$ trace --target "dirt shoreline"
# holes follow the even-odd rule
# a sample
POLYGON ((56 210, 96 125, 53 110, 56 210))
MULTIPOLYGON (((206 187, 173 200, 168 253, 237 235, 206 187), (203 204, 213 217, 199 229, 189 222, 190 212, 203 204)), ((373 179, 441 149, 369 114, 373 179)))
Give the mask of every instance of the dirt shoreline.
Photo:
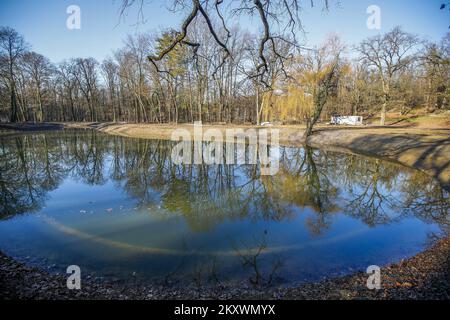
MULTIPOLYGON (((352 275, 322 281, 293 288, 255 288, 251 286, 240 288, 229 287, 168 289, 164 286, 146 286, 122 284, 91 280, 85 280, 82 291, 73 291, 66 289, 66 280, 64 276, 51 275, 44 271, 26 266, 5 255, 0 253, 0 299, 321 299, 441 299, 446 300, 450 299, 450 236, 446 235, 429 249, 409 259, 382 268, 382 290, 371 291, 366 288, 367 274, 360 272, 352 275)), ((319 127, 317 131, 307 142, 310 146, 385 158, 421 170, 434 177, 448 190, 450 186, 450 129, 416 129, 397 127, 385 128, 368 127, 358 128, 341 128, 319 127)), ((170 139, 172 130, 178 128, 193 130, 192 125, 171 126, 165 125, 97 124, 53 124, 20 126, 14 125, 0 125, 0 130, 7 130, 5 134, 12 132, 47 130, 66 128, 90 128, 111 134, 137 138, 147 138, 170 139)), ((300 146, 303 131, 301 126, 282 126, 280 132, 280 144, 285 145, 300 146)), ((225 131, 230 126, 204 126, 204 130, 215 127, 225 131)), ((241 129, 256 128, 252 126, 232 126, 241 129)))
POLYGON ((37 268, 28 267, 5 255, 0 252, 0 299, 7 300, 11 299, 32 300, 100 299, 143 300, 169 300, 180 299, 195 300, 199 299, 212 300, 229 300, 233 299, 260 300, 359 300, 363 299, 380 300, 450 300, 450 236, 438 241, 429 249, 409 259, 381 268, 381 290, 369 290, 366 285, 368 277, 366 273, 361 272, 351 275, 298 286, 293 288, 277 287, 255 287, 249 284, 239 287, 232 285, 218 285, 214 287, 199 287, 195 285, 180 287, 173 287, 162 285, 142 285, 132 280, 128 283, 110 282, 105 280, 87 279, 82 278, 81 290, 69 290, 66 286, 67 279, 65 275, 51 275, 37 268))

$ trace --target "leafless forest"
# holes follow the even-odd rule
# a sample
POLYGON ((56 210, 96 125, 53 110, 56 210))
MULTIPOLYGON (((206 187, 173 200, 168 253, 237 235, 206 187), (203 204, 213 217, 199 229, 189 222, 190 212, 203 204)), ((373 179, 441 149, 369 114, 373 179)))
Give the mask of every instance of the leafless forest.
MULTIPOLYGON (((0 28, 0 116, 2 121, 19 122, 78 122, 185 123, 195 121, 214 123, 260 124, 263 120, 288 124, 303 123, 313 125, 317 120, 328 119, 332 114, 378 116, 384 125, 386 111, 394 109, 405 115, 413 109, 423 108, 430 112, 449 109, 450 35, 436 43, 425 41, 421 35, 411 34, 399 27, 379 35, 368 38, 358 44, 346 44, 336 35, 331 35, 316 47, 306 47, 295 38, 302 30, 299 4, 294 1, 245 1, 233 8, 221 11, 222 1, 176 1, 175 5, 186 12, 186 17, 180 29, 168 29, 158 34, 143 33, 127 36, 123 46, 102 62, 91 58, 71 58, 56 63, 36 52, 21 34, 6 26, 0 28), (234 24, 229 24, 228 14, 243 16, 255 16, 263 27, 261 33, 251 33, 234 24)), ((122 10, 138 5, 138 1, 123 1, 122 10)), ((325 0, 324 10, 333 10, 325 0)))

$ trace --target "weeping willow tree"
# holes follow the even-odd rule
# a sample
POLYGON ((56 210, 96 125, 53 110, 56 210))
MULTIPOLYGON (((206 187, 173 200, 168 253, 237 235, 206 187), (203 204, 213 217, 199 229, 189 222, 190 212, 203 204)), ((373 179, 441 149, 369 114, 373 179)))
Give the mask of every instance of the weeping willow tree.
POLYGON ((337 36, 332 36, 320 47, 309 50, 302 54, 296 57, 289 69, 291 76, 287 82, 279 86, 278 90, 272 91, 266 94, 263 98, 263 111, 265 120, 278 120, 282 121, 287 120, 297 122, 306 122, 306 126, 305 138, 311 135, 314 126, 320 118, 324 108, 330 101, 332 97, 338 95, 340 78, 351 72, 349 63, 340 57, 345 48, 337 36), (273 94, 277 92, 280 94, 273 94))
POLYGON ((295 123, 304 121, 310 113, 313 108, 313 102, 312 95, 308 93, 305 87, 296 82, 292 82, 282 88, 275 90, 275 93, 267 93, 263 95, 262 102, 263 117, 264 121, 287 121, 295 123))

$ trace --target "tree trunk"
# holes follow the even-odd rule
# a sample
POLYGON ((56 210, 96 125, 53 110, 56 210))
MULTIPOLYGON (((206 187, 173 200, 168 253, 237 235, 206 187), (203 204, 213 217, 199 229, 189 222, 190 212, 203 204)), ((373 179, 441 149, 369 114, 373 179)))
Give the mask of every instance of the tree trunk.
POLYGON ((10 121, 13 122, 17 122, 18 118, 17 117, 17 100, 16 96, 15 87, 14 83, 11 83, 11 108, 10 121))
POLYGON ((387 106, 389 102, 389 92, 387 91, 385 91, 384 96, 384 100, 382 106, 381 114, 380 125, 383 126, 385 125, 386 119, 387 106))
POLYGON ((259 127, 260 123, 260 114, 259 109, 260 111, 259 102, 259 90, 256 90, 256 106, 255 104, 256 108, 256 123, 259 127))
POLYGON ((391 81, 390 78, 387 80, 382 80, 382 84, 383 90, 384 99, 382 107, 381 114, 380 125, 383 126, 385 125, 386 116, 387 106, 389 102, 390 94, 390 85, 391 81))
POLYGON ((41 94, 39 89, 37 89, 36 95, 37 93, 38 107, 38 116, 37 118, 38 122, 43 122, 43 110, 41 94))
POLYGON ((385 125, 386 113, 386 103, 387 105, 386 101, 385 101, 382 106, 381 114, 380 125, 383 126, 385 125))

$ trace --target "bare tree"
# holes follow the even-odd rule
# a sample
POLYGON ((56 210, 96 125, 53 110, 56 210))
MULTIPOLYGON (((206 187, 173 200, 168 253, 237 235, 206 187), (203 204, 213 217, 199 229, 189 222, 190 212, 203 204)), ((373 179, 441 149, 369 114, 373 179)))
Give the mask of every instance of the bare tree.
MULTIPOLYGON (((78 83, 74 75, 76 66, 74 60, 70 61, 65 61, 59 64, 57 71, 57 77, 61 86, 63 91, 61 95, 63 100, 68 101, 67 111, 69 112, 71 120, 74 121, 78 121, 78 116, 76 110, 76 103, 78 87, 78 83)), ((64 106, 64 101, 60 103, 64 106)))
POLYGON ((95 94, 97 87, 97 68, 98 62, 93 58, 77 58, 74 62, 76 67, 73 70, 73 74, 77 81, 80 89, 85 97, 88 106, 90 117, 90 121, 97 121, 97 113, 94 104, 95 94))
POLYGON ((399 27, 395 27, 393 30, 385 34, 369 38, 363 41, 356 49, 360 54, 363 61, 376 69, 381 81, 383 96, 384 100, 382 105, 380 125, 385 125, 386 113, 387 107, 389 103, 391 94, 391 87, 394 76, 404 69, 410 64, 414 57, 413 53, 413 49, 419 44, 419 40, 417 36, 405 32, 399 27))
POLYGON ((16 92, 15 71, 18 61, 27 50, 27 45, 23 37, 13 29, 8 27, 0 27, 0 55, 2 59, 7 65, 7 72, 8 82, 10 94, 10 122, 18 122, 18 108, 16 92))
POLYGON ((23 65, 27 73, 33 84, 34 88, 37 107, 36 118, 37 122, 41 122, 44 120, 44 116, 42 96, 43 86, 49 81, 50 77, 53 72, 53 67, 49 59, 40 54, 33 52, 26 52, 23 57, 23 65))
POLYGON ((447 34, 440 43, 427 43, 425 46, 425 52, 420 58, 424 73, 424 77, 426 81, 426 86, 427 90, 426 95, 426 102, 428 111, 433 111, 436 109, 442 109, 446 106, 448 106, 450 102, 448 98, 448 90, 450 75, 450 34, 447 34))
POLYGON ((115 102, 115 98, 118 85, 118 74, 119 66, 110 58, 106 58, 103 62, 101 66, 102 72, 104 76, 108 90, 109 96, 109 102, 112 110, 113 116, 113 122, 117 122, 117 114, 115 102))
MULTIPOLYGON (((178 46, 183 45, 193 47, 194 55, 202 44, 190 41, 188 37, 188 28, 199 16, 205 20, 208 31, 212 36, 217 45, 223 50, 224 54, 222 64, 228 59, 233 59, 228 43, 231 36, 230 28, 227 23, 230 17, 238 17, 243 16, 248 19, 256 15, 260 21, 263 30, 259 39, 257 72, 253 76, 262 78, 269 71, 268 54, 272 54, 278 59, 285 74, 284 62, 288 57, 279 52, 279 44, 288 43, 295 47, 299 46, 295 35, 297 31, 303 31, 300 17, 301 1, 297 0, 239 0, 237 5, 230 5, 224 10, 223 6, 224 0, 190 0, 174 0, 174 9, 190 12, 183 21, 179 32, 175 32, 171 42, 156 54, 148 57, 149 61, 159 70, 157 63, 178 46), (217 17, 221 23, 219 28, 212 21, 212 17, 217 17), (225 30, 225 37, 220 37, 220 29, 225 30)), ((142 19, 144 0, 122 0, 121 15, 132 5, 139 5, 139 15, 142 19)), ((329 8, 329 0, 323 0, 325 8, 329 8)), ((310 0, 310 5, 314 6, 315 0, 310 0)))

